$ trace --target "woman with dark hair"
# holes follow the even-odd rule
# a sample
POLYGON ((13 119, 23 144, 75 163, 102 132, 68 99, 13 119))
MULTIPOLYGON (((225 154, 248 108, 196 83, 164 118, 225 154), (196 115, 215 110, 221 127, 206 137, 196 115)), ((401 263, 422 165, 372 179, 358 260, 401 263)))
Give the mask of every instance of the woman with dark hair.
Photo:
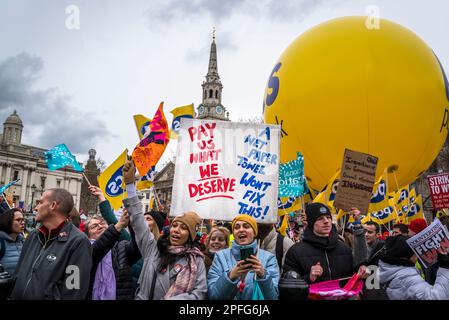
POLYGON ((0 215, 0 263, 9 274, 14 275, 16 266, 19 260, 24 240, 23 231, 24 233, 25 221, 22 212, 17 208, 11 208, 0 215))
POLYGON ((139 282, 139 289, 136 296, 136 300, 159 300, 163 299, 188 300, 201 300, 206 298, 207 291, 206 272, 202 253, 194 244, 197 230, 201 220, 195 212, 188 212, 174 218, 170 226, 169 234, 162 235, 157 241, 148 227, 143 214, 142 205, 137 195, 135 184, 135 168, 132 160, 128 160, 123 167, 123 175, 129 197, 123 201, 124 205, 130 216, 130 222, 135 234, 136 242, 144 260, 139 282))

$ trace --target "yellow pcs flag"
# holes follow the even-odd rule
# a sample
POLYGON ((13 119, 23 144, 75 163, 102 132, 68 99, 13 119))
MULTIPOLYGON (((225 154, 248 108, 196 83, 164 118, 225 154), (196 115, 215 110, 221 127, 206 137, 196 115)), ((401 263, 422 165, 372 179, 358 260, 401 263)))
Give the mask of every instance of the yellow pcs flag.
POLYGON ((170 138, 173 139, 177 139, 177 135, 179 134, 180 123, 182 118, 193 118, 194 116, 194 107, 193 102, 192 104, 179 107, 176 108, 170 111, 173 115, 172 127, 170 133, 170 138))
POLYGON ((124 150, 120 155, 98 178, 99 186, 107 200, 110 202, 112 208, 115 210, 119 209, 122 205, 122 199, 126 198, 126 190, 123 179, 122 170, 127 158, 127 154, 128 150, 124 150))
POLYGON ((409 223, 418 218, 425 219, 424 217, 423 210, 422 197, 419 193, 415 199, 414 203, 410 205, 408 212, 406 214, 406 222, 409 223))
POLYGON ((142 140, 145 134, 148 134, 146 133, 150 132, 150 127, 151 119, 144 116, 140 114, 136 115, 133 115, 133 116, 138 134, 139 136, 139 140, 142 140))

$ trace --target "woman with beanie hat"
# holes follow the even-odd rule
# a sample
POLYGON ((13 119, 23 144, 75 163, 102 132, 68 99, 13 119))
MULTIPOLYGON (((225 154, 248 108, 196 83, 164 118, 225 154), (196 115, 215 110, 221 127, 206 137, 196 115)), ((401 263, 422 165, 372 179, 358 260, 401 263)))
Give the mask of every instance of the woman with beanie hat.
MULTIPOLYGON (((201 300, 206 298, 207 292, 206 273, 203 255, 201 251, 193 245, 197 230, 201 220, 195 212, 186 212, 174 218, 170 226, 169 234, 163 235, 157 240, 148 227, 143 214, 142 205, 138 198, 135 184, 135 168, 132 160, 128 160, 123 167, 123 176, 129 198, 123 200, 123 204, 130 216, 130 223, 135 233, 135 238, 144 261, 139 281, 139 288, 136 296, 136 300, 167 300, 171 299, 180 300, 201 300)), ((157 218, 152 217, 157 224, 157 218)))
POLYGON ((273 254, 259 248, 256 239, 258 228, 255 219, 250 216, 245 214, 241 214, 234 218, 232 222, 232 230, 234 237, 231 248, 221 250, 216 253, 211 267, 208 274, 208 290, 210 299, 233 300, 252 300, 255 283, 257 281, 265 300, 274 300, 278 299, 278 293, 279 269, 276 257, 273 254), (253 254, 245 260, 242 260, 241 254, 242 250, 251 250, 253 254))
POLYGON ((407 243, 408 236, 399 235, 387 238, 385 245, 386 251, 380 256, 379 267, 379 278, 381 285, 385 288, 389 299, 394 300, 449 300, 449 259, 446 252, 441 249, 438 250, 438 269, 435 282, 433 286, 426 282, 421 276, 415 266, 417 258, 413 251, 407 243))

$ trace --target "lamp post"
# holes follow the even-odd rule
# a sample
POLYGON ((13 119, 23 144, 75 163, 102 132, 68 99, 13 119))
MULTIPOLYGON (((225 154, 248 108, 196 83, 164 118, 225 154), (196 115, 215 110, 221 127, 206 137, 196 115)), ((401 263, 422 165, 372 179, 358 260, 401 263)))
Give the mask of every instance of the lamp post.
POLYGON ((34 194, 35 195, 36 188, 37 188, 35 184, 34 183, 31 187, 32 192, 32 196, 30 208, 30 212, 33 212, 34 194))

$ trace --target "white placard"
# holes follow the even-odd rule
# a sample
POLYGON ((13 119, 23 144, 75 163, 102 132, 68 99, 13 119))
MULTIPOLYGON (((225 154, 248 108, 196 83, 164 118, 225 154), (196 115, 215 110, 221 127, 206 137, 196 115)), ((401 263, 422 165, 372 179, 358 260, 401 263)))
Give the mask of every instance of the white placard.
POLYGON ((253 216, 258 222, 269 223, 275 223, 277 219, 277 197, 278 191, 280 126, 275 125, 240 123, 210 120, 188 119, 182 119, 178 139, 175 173, 173 185, 171 211, 169 216, 177 216, 187 211, 195 211, 202 219, 211 219, 231 221, 236 215, 245 214, 253 216))

